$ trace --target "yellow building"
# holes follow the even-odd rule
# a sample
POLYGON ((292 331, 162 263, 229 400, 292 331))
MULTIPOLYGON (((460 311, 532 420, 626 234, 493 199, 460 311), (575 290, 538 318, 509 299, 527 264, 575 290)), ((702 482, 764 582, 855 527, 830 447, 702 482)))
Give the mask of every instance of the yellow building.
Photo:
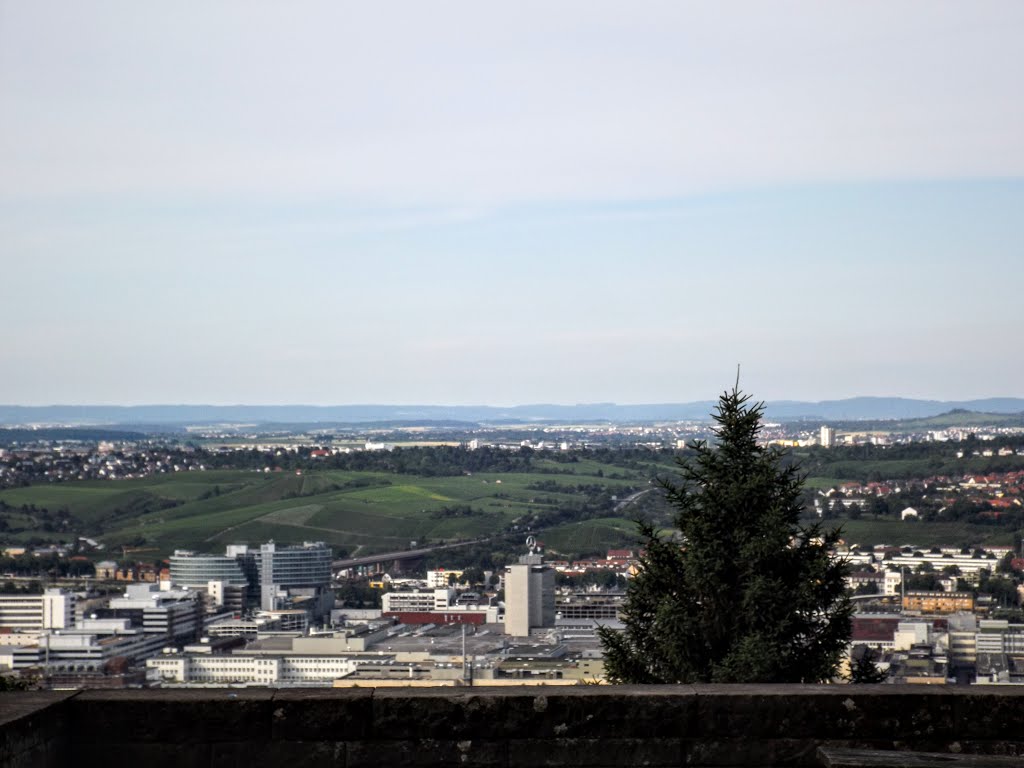
POLYGON ((904 612, 940 613, 970 612, 974 610, 974 597, 970 593, 962 592, 922 591, 915 591, 904 594, 902 605, 904 612))

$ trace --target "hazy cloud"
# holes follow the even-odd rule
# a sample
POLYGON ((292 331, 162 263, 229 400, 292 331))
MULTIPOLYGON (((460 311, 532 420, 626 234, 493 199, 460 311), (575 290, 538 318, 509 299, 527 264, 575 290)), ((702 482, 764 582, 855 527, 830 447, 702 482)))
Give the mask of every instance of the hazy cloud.
POLYGON ((758 396, 818 399, 858 394, 958 397, 1019 394, 1024 358, 979 345, 1017 329, 1024 235, 1024 5, 1019 2, 608 2, 508 3, 180 2, 0 0, 0 261, 6 332, 0 336, 0 402, 392 402, 662 401, 712 398, 741 361, 758 396))
POLYGON ((0 32, 2 193, 5 197, 128 194, 290 199, 329 196, 376 204, 491 204, 540 200, 656 198, 732 186, 858 179, 1012 176, 1024 173, 1024 102, 1019 98, 1024 7, 1017 3, 730 3, 639 3, 592 2, 491 4, 448 2, 426 4, 268 3, 6 2, 0 32))

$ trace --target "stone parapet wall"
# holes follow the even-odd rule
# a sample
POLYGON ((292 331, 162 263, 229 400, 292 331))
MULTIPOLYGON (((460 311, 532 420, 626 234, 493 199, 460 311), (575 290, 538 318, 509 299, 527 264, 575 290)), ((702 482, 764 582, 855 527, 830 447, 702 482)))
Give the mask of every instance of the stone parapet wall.
POLYGON ((76 693, 0 693, 0 765, 14 768, 105 765, 174 766, 403 766, 457 765, 466 766, 711 766, 818 765, 818 746, 1009 755, 1024 755, 1024 687, 814 686, 767 685, 763 686, 591 686, 544 688, 269 690, 240 689, 91 691, 76 693))

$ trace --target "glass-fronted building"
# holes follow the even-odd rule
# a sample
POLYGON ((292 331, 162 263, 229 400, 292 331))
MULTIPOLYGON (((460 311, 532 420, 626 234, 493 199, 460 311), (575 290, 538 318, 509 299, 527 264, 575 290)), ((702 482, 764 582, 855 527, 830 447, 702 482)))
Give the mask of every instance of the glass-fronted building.
POLYGON ((260 605, 265 610, 273 610, 280 607, 279 597, 283 593, 304 592, 309 595, 319 594, 327 588, 331 579, 332 550, 322 542, 306 542, 298 546, 278 547, 272 541, 261 546, 255 558, 260 588, 260 605))
POLYGON ((193 588, 205 588, 210 581, 219 581, 235 587, 250 586, 250 580, 247 575, 243 557, 222 555, 198 554, 178 550, 170 559, 170 576, 173 584, 193 588))
POLYGON ((271 542, 261 546, 256 558, 258 576, 261 584, 274 584, 280 587, 313 587, 329 584, 331 577, 332 550, 322 542, 307 542, 301 545, 280 547, 271 542))
POLYGON ((258 596, 260 607, 266 610, 277 610, 293 598, 306 598, 312 616, 323 615, 333 603, 333 593, 330 588, 333 551, 322 542, 308 542, 293 546, 278 546, 272 541, 256 549, 241 545, 228 546, 224 555, 200 554, 179 550, 170 558, 170 576, 173 584, 206 591, 217 603, 240 611, 249 604, 249 599, 258 596))

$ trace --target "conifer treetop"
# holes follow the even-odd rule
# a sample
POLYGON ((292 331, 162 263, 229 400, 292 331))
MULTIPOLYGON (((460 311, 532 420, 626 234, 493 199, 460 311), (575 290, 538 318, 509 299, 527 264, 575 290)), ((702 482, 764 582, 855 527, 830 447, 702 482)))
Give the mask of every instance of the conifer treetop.
POLYGON ((741 392, 737 386, 721 395, 715 413, 714 444, 699 440, 690 444, 690 455, 677 458, 679 479, 660 481, 667 498, 675 509, 676 535, 666 537, 648 522, 638 521, 643 550, 638 574, 630 583, 623 612, 624 633, 601 628, 608 675, 615 682, 645 683, 746 682, 813 682, 833 678, 850 633, 850 604, 845 592, 846 564, 830 556, 840 532, 823 530, 818 523, 801 526, 803 477, 780 449, 759 444, 764 406, 741 392))

